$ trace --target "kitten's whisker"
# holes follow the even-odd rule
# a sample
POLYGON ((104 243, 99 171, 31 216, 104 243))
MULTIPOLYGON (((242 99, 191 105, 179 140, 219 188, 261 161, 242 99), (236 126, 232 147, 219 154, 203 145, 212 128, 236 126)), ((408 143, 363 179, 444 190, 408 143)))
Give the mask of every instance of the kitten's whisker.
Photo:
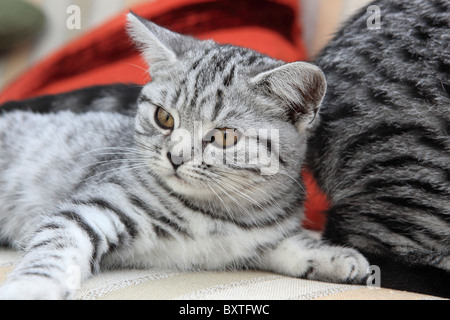
MULTIPOLYGON (((258 194, 252 191, 251 192, 251 188, 254 188, 264 194, 264 196, 269 198, 270 202, 276 204, 277 208, 282 212, 284 212, 284 211, 278 203, 272 196, 269 192, 260 188, 254 184, 248 183, 250 182, 240 180, 232 179, 232 178, 228 176, 231 175, 235 176, 239 178, 243 178, 242 177, 236 174, 230 172, 230 173, 224 171, 218 170, 216 170, 227 174, 225 175, 219 175, 215 176, 218 177, 222 179, 227 179, 231 182, 232 182, 236 183, 241 185, 239 186, 244 190, 252 193, 256 196, 258 194), (244 185, 244 184, 249 187, 247 189, 244 185)), ((264 198, 260 199, 264 201, 264 198)))
POLYGON ((90 167, 98 166, 110 164, 122 163, 125 161, 129 161, 134 164, 138 164, 136 163, 142 164, 146 164, 146 162, 142 159, 135 159, 127 158, 123 158, 121 159, 113 159, 103 160, 92 163, 89 164, 82 167, 80 167, 84 169, 90 167))
MULTIPOLYGON (((227 189, 219 184, 215 183, 213 184, 209 178, 209 180, 205 180, 201 175, 194 176, 191 174, 185 174, 187 175, 194 179, 196 179, 199 183, 204 184, 211 188, 217 187, 223 193, 232 201, 237 205, 240 210, 245 211, 246 211, 246 213, 249 217, 253 217, 250 212, 248 208, 237 200, 237 199, 227 192, 227 189)), ((219 199, 222 200, 222 198, 213 190, 212 190, 219 199)), ((237 190, 232 192, 238 194, 237 190)), ((230 210, 228 213, 231 214, 230 210)), ((231 191, 233 190, 228 190, 231 191)))
POLYGON ((306 195, 307 197, 308 195, 308 194, 306 190, 303 185, 300 184, 299 181, 287 173, 279 171, 281 172, 279 173, 285 175, 294 181, 301 189, 306 195))
POLYGON ((123 151, 137 152, 138 150, 134 148, 116 147, 106 147, 104 148, 98 148, 87 151, 76 155, 73 157, 83 156, 100 151, 110 151, 115 152, 116 150, 123 151))
POLYGON ((135 169, 148 167, 148 165, 146 164, 134 164, 136 165, 132 165, 124 167, 123 166, 114 168, 104 171, 102 171, 94 175, 86 177, 86 178, 81 181, 84 182, 90 179, 94 179, 98 177, 98 176, 105 175, 112 172, 117 171, 126 171, 133 170, 135 169))
POLYGON ((232 182, 236 183, 235 187, 239 188, 245 192, 249 192, 258 198, 262 198, 256 200, 259 204, 259 201, 264 200, 268 198, 270 203, 270 204, 275 205, 276 208, 280 210, 280 212, 284 212, 286 210, 283 210, 277 201, 273 198, 271 194, 267 193, 269 192, 260 188, 255 185, 248 183, 243 182, 245 181, 237 181, 232 179, 228 177, 222 177, 226 179, 227 179, 231 182, 232 182), (264 196, 259 196, 259 194, 249 189, 252 187, 255 188, 264 196))
POLYGON ((107 129, 103 129, 101 130, 86 130, 83 132, 89 132, 104 136, 105 137, 109 137, 107 133, 113 134, 112 138, 116 139, 117 138, 117 134, 119 134, 122 139, 127 142, 131 142, 132 143, 143 147, 147 147, 147 143, 148 144, 152 146, 156 146, 156 144, 152 144, 151 142, 147 141, 146 140, 146 144, 144 144, 136 140, 134 133, 134 131, 130 133, 115 130, 107 129))
MULTIPOLYGON (((262 207, 257 200, 253 200, 257 202, 254 204, 262 210, 268 213, 269 217, 271 217, 281 229, 282 227, 276 220, 276 215, 272 212, 266 207, 262 207)), ((281 208, 277 201, 276 201, 272 198, 269 196, 271 199, 270 203, 275 205, 276 208, 279 209, 280 213, 283 214, 285 213, 285 210, 281 208)), ((247 190, 248 189, 243 186, 239 186, 245 190, 247 190)), ((252 198, 247 196, 246 198, 248 199, 248 198, 252 199, 252 198)), ((241 195, 242 195, 242 193, 238 193, 241 195)))
MULTIPOLYGON (((254 216, 246 206, 241 203, 234 197, 227 192, 226 191, 224 186, 216 185, 216 186, 224 192, 238 207, 239 208, 250 218, 252 219, 255 224, 257 224, 257 222, 254 216)), ((239 195, 239 193, 235 191, 234 192, 235 194, 239 195)), ((234 191, 233 190, 229 190, 232 192, 234 191)))
POLYGON ((126 63, 127 65, 135 67, 144 71, 144 73, 149 75, 150 77, 150 72, 149 70, 135 64, 130 63, 126 63))
MULTIPOLYGON (((229 209, 229 208, 222 199, 216 192, 212 186, 208 184, 209 190, 212 191, 217 198, 223 205, 225 209, 230 216, 230 217, 235 218, 234 215, 233 211, 229 209)), ((212 208, 214 207, 213 205, 212 208)))
MULTIPOLYGON (((246 194, 237 188, 236 187, 236 186, 228 184, 222 184, 223 188, 224 187, 230 188, 228 189, 233 192, 242 198, 248 201, 260 209, 268 212, 271 214, 266 207, 262 206, 259 202, 250 196, 246 194)), ((243 188, 244 190, 246 189, 244 188, 243 188)))

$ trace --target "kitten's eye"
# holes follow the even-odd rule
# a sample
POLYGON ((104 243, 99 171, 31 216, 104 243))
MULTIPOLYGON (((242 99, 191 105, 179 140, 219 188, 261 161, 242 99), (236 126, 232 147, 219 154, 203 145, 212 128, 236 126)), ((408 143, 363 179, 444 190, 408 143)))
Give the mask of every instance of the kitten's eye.
POLYGON ((224 149, 233 146, 237 144, 239 138, 239 134, 238 130, 234 129, 226 128, 221 128, 219 129, 215 129, 213 133, 214 133, 212 137, 211 142, 218 147, 224 149))
POLYGON ((169 113, 164 109, 160 107, 157 108, 155 115, 155 121, 162 129, 171 130, 174 128, 174 119, 170 113, 169 113))

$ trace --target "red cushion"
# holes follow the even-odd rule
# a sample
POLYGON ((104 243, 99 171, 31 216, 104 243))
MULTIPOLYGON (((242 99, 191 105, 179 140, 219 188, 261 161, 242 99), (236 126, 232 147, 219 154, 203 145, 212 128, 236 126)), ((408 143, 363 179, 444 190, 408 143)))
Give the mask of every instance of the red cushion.
MULTIPOLYGON (((195 36, 202 39, 212 38, 221 43, 228 43, 250 48, 287 62, 306 59, 306 55, 301 36, 301 32, 298 22, 299 13, 298 0, 248 0, 244 1, 226 0, 213 1, 209 0, 160 0, 142 4, 132 9, 134 12, 161 25, 178 32, 195 36)), ((93 85, 115 83, 119 82, 126 83, 131 82, 143 84, 149 81, 148 73, 144 71, 147 67, 133 46, 125 31, 125 12, 62 48, 32 68, 7 87, 0 95, 0 104, 10 100, 17 100, 45 94, 53 94, 93 85)), ((323 227, 324 217, 321 212, 327 206, 323 197, 318 191, 312 179, 307 178, 307 190, 311 193, 308 198, 306 226, 319 230, 323 227)))

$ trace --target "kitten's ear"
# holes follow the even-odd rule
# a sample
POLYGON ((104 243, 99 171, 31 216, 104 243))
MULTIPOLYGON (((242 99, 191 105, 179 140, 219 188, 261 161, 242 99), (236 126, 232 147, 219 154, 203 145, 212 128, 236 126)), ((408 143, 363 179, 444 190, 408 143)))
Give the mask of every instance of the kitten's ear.
POLYGON ((294 62, 282 66, 262 73, 253 78, 252 82, 256 91, 264 100, 269 99, 270 103, 283 107, 287 120, 295 124, 299 132, 304 131, 313 121, 322 101, 326 91, 326 78, 320 68, 311 64, 303 62, 294 62))
POLYGON ((144 58, 150 67, 151 75, 158 72, 158 70, 176 63, 179 56, 189 49, 189 48, 196 40, 190 37, 179 34, 171 31, 141 17, 131 12, 127 16, 127 29, 128 33, 140 50, 144 58))

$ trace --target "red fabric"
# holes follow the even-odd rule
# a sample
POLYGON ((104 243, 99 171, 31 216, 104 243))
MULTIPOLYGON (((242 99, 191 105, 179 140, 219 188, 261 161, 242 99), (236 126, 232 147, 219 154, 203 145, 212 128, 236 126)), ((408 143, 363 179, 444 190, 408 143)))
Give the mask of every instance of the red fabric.
MULTIPOLYGON (((306 56, 298 23, 299 12, 298 0, 245 0, 241 1, 229 0, 161 0, 142 4, 132 9, 134 12, 161 25, 178 32, 195 36, 202 39, 211 38, 220 43, 228 43, 250 48, 286 62, 304 60, 306 56)), ((18 100, 46 94, 54 94, 93 85, 130 82, 143 84, 149 81, 148 74, 144 71, 147 67, 134 48, 125 31, 125 12, 62 48, 32 68, 7 87, 0 95, 0 104, 10 100, 18 100)), ((324 217, 321 211, 328 207, 313 180, 306 172, 308 195, 306 226, 315 229, 323 229, 324 217)))
POLYGON ((305 211, 305 218, 303 222, 303 226, 308 229, 315 230, 323 231, 326 221, 326 212, 329 208, 330 204, 325 194, 321 191, 313 177, 311 173, 304 169, 302 173, 307 193, 307 198, 304 205, 305 211))

